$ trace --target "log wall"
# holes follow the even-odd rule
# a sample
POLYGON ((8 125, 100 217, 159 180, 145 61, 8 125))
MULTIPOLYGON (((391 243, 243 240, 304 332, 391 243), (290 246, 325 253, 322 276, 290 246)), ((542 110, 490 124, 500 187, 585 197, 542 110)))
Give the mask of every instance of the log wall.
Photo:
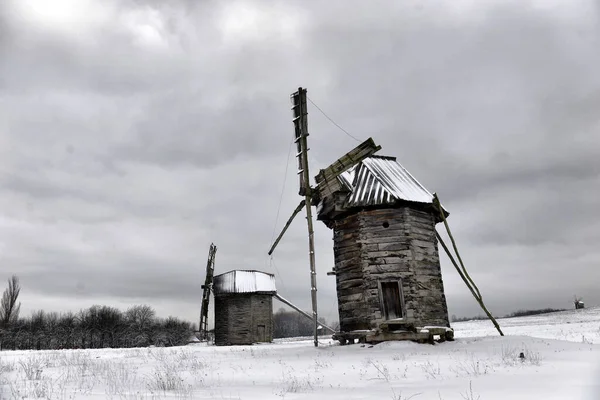
POLYGON ((334 231, 334 253, 340 324, 341 331, 347 331, 377 328, 385 319, 382 308, 378 281, 400 280, 403 300, 403 322, 420 326, 428 325, 449 326, 448 313, 440 267, 434 218, 431 213, 407 207, 359 211, 335 222, 334 231))
POLYGON ((272 342, 273 338, 273 314, 272 295, 266 294, 224 294, 215 296, 215 345, 249 345, 259 342, 272 342))

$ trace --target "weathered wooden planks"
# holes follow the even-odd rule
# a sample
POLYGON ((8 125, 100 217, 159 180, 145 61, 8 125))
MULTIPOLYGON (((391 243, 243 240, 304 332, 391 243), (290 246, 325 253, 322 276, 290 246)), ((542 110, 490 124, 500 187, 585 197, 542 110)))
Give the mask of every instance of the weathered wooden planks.
POLYGON ((401 281, 402 313, 404 323, 422 325, 449 326, 446 301, 444 292, 435 233, 435 219, 431 213, 407 206, 394 208, 362 210, 336 221, 334 228, 334 246, 335 268, 341 331, 353 331, 375 327, 386 323, 382 307, 380 291, 382 282, 401 281))
POLYGON ((330 181, 337 177, 341 173, 355 165, 362 160, 372 155, 382 148, 374 143, 373 138, 369 138, 363 142, 330 165, 326 168, 321 170, 315 179, 320 187, 324 181, 330 181))
POLYGON ((215 345, 248 345, 259 342, 271 342, 273 338, 273 316, 272 295, 255 293, 250 294, 228 294, 215 296, 215 345))

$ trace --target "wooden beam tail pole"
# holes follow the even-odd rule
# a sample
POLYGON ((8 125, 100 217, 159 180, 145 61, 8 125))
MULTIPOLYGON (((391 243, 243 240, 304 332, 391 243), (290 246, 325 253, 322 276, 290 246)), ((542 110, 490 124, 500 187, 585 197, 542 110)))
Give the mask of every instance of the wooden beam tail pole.
MULTIPOLYGON (((274 294, 276 295, 274 297, 295 310, 312 321, 313 319, 312 315, 304 311, 293 304, 278 294, 274 294)), ((336 330, 322 323, 320 323, 320 325, 335 334, 336 330)))
POLYGON ((455 260, 449 249, 446 245, 442 238, 436 230, 436 236, 438 240, 444 249, 458 273, 461 278, 472 294, 480 306, 484 311, 488 317, 490 319, 501 336, 505 336, 504 335, 499 325, 493 316, 486 307, 481 298, 477 296, 475 291, 470 284, 467 278, 465 277, 458 264, 455 260))
POLYGON ((454 249, 461 266, 459 267, 450 251, 436 229, 436 236, 438 240, 443 247, 457 271, 475 298, 478 303, 495 326, 501 336, 505 336, 496 320, 484 304, 482 297, 478 288, 468 273, 463 263, 457 248, 456 244, 446 220, 445 215, 437 194, 434 194, 434 207, 438 210, 446 228, 448 234, 453 244, 454 249))
POLYGON ((306 204, 306 200, 302 200, 298 206, 296 208, 286 223, 284 227, 279 235, 271 247, 267 255, 271 255, 275 249, 281 239, 291 224, 296 215, 300 212, 305 205, 306 204))
POLYGON ((443 222, 454 249, 456 255, 464 274, 469 281, 476 292, 479 298, 482 298, 481 294, 477 286, 468 273, 465 267, 461 257, 458 251, 456 243, 447 222, 446 217, 438 197, 436 193, 434 193, 434 204, 440 214, 441 218, 443 222))

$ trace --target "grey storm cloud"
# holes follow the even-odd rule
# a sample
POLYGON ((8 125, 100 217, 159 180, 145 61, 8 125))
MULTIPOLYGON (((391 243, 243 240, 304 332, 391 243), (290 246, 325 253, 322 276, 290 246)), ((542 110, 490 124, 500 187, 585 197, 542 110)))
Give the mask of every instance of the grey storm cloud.
MULTIPOLYGON (((210 242, 217 244, 216 273, 244 267, 276 273, 280 294, 304 308, 310 308, 307 232, 302 216, 298 216, 271 259, 266 254, 272 240, 300 199, 291 143, 293 133, 289 96, 299 86, 307 87, 309 99, 360 141, 370 136, 383 147, 382 154, 394 156, 432 192, 437 192, 451 214, 449 220, 466 263, 492 311, 501 315, 517 308, 567 307, 575 292, 593 305, 600 302, 597 292, 598 268, 600 155, 598 106, 600 102, 600 13, 596 2, 491 2, 315 2, 58 1, 52 7, 16 0, 0 4, 0 261, 5 279, 13 272, 21 276, 23 311, 49 307, 75 310, 95 302, 124 307, 137 302, 195 321, 199 312, 200 288, 210 242)), ((310 157, 313 175, 357 144, 309 103, 310 157)), ((325 276, 333 263, 331 231, 319 223, 315 226, 320 312, 329 319, 337 319, 334 278, 325 276)), ((461 316, 480 312, 446 257, 442 266, 450 311, 461 316)))

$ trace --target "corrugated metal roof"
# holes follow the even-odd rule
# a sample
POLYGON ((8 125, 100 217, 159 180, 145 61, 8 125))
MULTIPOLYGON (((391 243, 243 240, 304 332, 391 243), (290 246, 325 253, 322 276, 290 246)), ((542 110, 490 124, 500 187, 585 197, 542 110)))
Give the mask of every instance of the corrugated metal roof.
POLYGON ((338 175, 338 179, 342 184, 344 186, 350 191, 352 191, 353 186, 354 172, 356 168, 356 166, 355 166, 345 171, 338 175))
POLYGON ((236 270, 215 276, 213 280, 213 289, 216 294, 243 293, 266 292, 276 292, 275 277, 274 275, 259 271, 251 270, 236 270))
POLYGON ((400 200, 423 203, 432 203, 433 195, 422 185, 401 165, 392 157, 373 156, 365 159, 353 169, 345 172, 339 176, 342 183, 352 190, 346 202, 346 207, 390 204, 400 200))

